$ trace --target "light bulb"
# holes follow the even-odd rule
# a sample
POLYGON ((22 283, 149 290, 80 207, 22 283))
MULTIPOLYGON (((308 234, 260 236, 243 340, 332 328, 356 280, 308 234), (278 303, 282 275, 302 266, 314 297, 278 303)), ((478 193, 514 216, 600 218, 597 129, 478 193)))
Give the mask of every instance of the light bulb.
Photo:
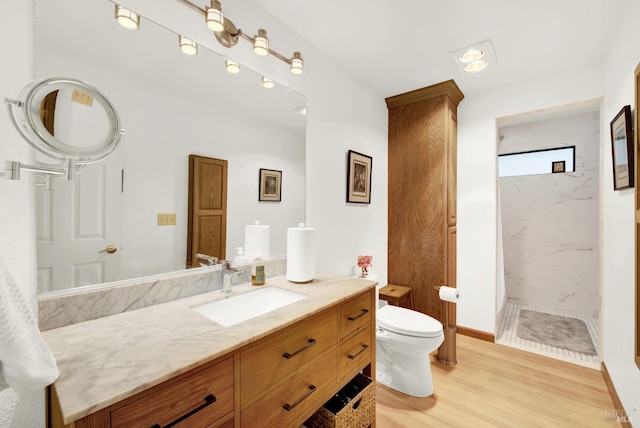
POLYGON ((179 45, 182 52, 187 55, 192 55, 197 54, 198 50, 197 48, 197 44, 191 40, 181 35, 179 35, 179 45))
POLYGON ((115 5, 115 17, 118 23, 123 27, 127 29, 134 30, 139 28, 140 22, 140 16, 134 12, 130 10, 119 5, 115 5))
POLYGON ((257 55, 262 56, 267 56, 269 52, 269 42, 267 36, 266 30, 262 29, 259 29, 257 34, 254 39, 254 51, 257 55))
POLYGON ((227 71, 232 74, 238 74, 240 71, 240 66, 238 63, 228 59, 225 61, 226 69, 227 71))
POLYGON ((303 67, 304 65, 302 57, 300 52, 294 52, 293 57, 290 61, 290 70, 292 74, 294 74, 298 75, 303 73, 303 67))
POLYGON ((272 79, 266 77, 262 77, 262 84, 264 88, 270 89, 274 87, 274 83, 272 79))
POLYGON ((221 3, 217 0, 211 0, 211 7, 206 8, 206 24, 209 29, 217 33, 224 31, 224 15, 221 9, 221 3))

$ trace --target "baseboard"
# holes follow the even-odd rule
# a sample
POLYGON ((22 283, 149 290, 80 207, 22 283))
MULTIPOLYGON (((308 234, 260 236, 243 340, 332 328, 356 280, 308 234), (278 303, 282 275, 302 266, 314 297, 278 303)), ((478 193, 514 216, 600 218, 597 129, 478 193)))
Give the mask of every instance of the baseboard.
POLYGON ((457 333, 486 341, 493 343, 495 343, 495 335, 490 333, 461 326, 457 326, 457 333))
POLYGON ((615 388, 615 387, 604 362, 601 362, 601 372, 611 398, 614 405, 614 409, 610 409, 610 411, 607 417, 621 423, 622 426, 626 428, 633 428, 629 420, 625 410, 615 388))

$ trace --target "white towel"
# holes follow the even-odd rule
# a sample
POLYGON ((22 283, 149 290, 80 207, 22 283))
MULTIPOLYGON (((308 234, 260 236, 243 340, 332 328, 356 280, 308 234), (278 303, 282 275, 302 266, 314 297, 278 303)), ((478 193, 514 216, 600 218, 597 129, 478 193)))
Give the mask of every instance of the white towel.
POLYGON ((59 373, 54 356, 46 345, 39 331, 35 316, 14 279, 10 276, 5 261, 0 258, 0 386, 5 382, 17 392, 37 391, 54 382, 58 378, 59 373))

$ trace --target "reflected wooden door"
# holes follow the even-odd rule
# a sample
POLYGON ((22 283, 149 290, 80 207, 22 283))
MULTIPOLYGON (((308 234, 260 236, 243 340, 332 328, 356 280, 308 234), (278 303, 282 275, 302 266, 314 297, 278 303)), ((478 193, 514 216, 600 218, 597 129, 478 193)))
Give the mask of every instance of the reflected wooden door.
POLYGON ((226 226, 227 204, 227 161, 218 159, 194 155, 189 155, 188 220, 186 268, 201 266, 195 256, 199 253, 215 257, 221 260, 226 259, 226 226))

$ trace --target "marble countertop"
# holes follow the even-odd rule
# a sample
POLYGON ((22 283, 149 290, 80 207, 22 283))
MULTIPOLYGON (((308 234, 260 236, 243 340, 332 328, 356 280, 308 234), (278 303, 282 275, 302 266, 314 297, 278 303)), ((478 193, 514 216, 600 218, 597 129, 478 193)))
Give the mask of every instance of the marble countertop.
POLYGON ((275 331, 297 322, 375 286, 377 282, 327 273, 317 273, 313 281, 305 284, 296 284, 287 281, 284 275, 267 279, 266 285, 293 291, 308 296, 303 300, 241 323, 225 328, 194 311, 193 307, 257 289, 249 284, 235 285, 230 293, 216 291, 46 331, 41 333, 57 360, 60 376, 54 384, 59 400, 64 422, 68 424, 212 360, 234 351, 275 331))

